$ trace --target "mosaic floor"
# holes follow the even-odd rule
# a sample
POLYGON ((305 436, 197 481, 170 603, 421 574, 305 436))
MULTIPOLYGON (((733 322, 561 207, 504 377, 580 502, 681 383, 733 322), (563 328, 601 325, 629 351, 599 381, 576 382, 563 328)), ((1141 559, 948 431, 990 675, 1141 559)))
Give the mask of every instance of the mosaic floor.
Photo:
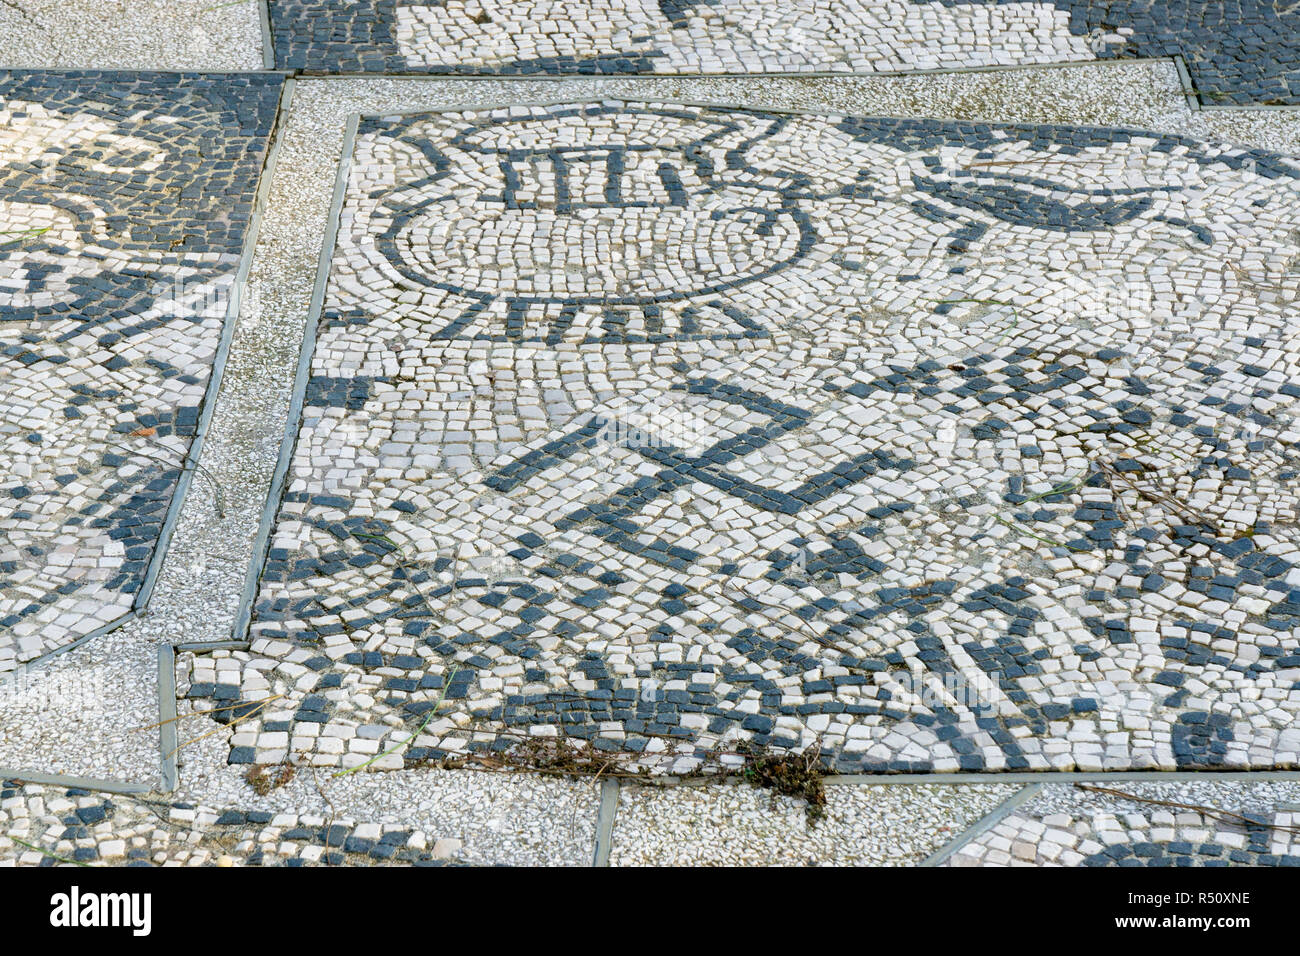
POLYGON ((501 4, 271 0, 259 49, 255 6, 122 14, 150 27, 128 54, 158 71, 93 69, 111 56, 73 41, 93 9, 0 11, 24 63, 0 74, 0 863, 35 865, 925 863, 929 865, 1293 865, 1300 773, 1300 151, 1298 6, 912 0, 758 5, 719 0, 501 4), (912 774, 906 785, 833 778, 819 831, 803 802, 728 784, 666 789, 663 777, 739 770, 795 753, 829 774, 912 774), (1069 771, 1105 787, 1155 769, 1168 781, 1075 790, 1069 771))
POLYGON ((5 829, 0 841, 0 854, 7 850, 17 865, 236 866, 284 865, 289 866, 398 864, 428 866, 451 860, 460 848, 457 840, 430 841, 426 834, 397 826, 336 820, 323 814, 278 814, 266 811, 224 811, 177 802, 168 803, 133 797, 111 797, 76 788, 63 790, 7 780, 0 792, 0 823, 5 829))
POLYGON ((319 763, 360 762, 409 734, 408 720, 446 699, 459 713, 429 723, 394 766, 524 734, 566 734, 682 771, 737 745, 821 748, 840 770, 1116 769, 1296 765, 1300 618, 1295 522, 1295 352, 1287 321, 1300 289, 1294 221, 1300 212, 1300 168, 1273 154, 1137 133, 601 104, 363 119, 353 146, 296 443, 254 610, 251 652, 226 671, 195 665, 190 696, 282 697, 231 759, 261 764, 282 760, 291 722, 319 763))
POLYGON ((271 0, 268 7, 277 67, 318 72, 544 74, 850 72, 892 72, 1070 62, 1112 58, 1182 56, 1198 93, 1207 103, 1300 104, 1300 8, 1285 0, 1237 0, 1225 5, 1184 0, 1052 0, 1038 3, 1021 0, 792 0, 774 5, 742 0, 536 0, 524 3, 495 0, 447 0, 435 4, 398 0, 271 0))
POLYGON ((1152 785, 1124 788, 1140 791, 1126 796, 1078 787, 1052 786, 950 854, 940 866, 1222 867, 1227 866, 1300 867, 1300 804, 1280 802, 1266 785, 1256 788, 1227 785, 1218 789, 1199 783, 1180 786, 1152 785))

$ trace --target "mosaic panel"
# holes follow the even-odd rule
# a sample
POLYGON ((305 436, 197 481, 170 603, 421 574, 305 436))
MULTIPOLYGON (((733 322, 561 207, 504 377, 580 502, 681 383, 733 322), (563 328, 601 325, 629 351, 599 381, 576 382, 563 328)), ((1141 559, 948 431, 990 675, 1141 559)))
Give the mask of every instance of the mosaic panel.
POLYGON ((818 747, 839 770, 1065 769, 1295 765, 1300 748, 1300 569, 1295 524, 1299 167, 1283 156, 1137 131, 782 114, 651 104, 606 103, 363 119, 356 135, 297 439, 254 607, 251 650, 194 662, 186 693, 246 705, 230 759, 275 764, 291 750, 322 764, 399 766, 479 747, 512 748, 522 735, 583 741, 664 770, 735 759, 740 748, 818 747))
POLYGON ((531 74, 542 73, 726 73, 835 71, 880 72, 1068 62, 1110 58, 1183 56, 1202 101, 1211 104, 1294 104, 1300 101, 1300 9, 1286 0, 1234 0, 1228 3, 1133 0, 832 0, 790 0, 777 4, 738 0, 530 0, 522 3, 499 0, 270 0, 270 13, 278 66, 320 72, 374 72, 531 74))

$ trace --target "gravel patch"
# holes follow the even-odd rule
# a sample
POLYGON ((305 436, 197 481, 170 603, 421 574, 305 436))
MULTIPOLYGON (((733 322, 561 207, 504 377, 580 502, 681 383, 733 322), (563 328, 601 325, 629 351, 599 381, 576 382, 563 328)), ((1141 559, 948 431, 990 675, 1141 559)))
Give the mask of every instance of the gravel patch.
POLYGON ((220 0, 17 0, 0 6, 0 34, 5 37, 0 66, 20 68, 58 68, 227 71, 263 69, 262 34, 258 0, 225 3, 220 0))

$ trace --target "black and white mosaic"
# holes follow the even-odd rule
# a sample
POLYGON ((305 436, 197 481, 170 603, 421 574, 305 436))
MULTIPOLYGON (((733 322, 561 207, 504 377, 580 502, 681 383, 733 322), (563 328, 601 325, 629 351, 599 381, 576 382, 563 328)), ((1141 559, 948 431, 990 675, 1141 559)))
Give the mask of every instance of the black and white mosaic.
MULTIPOLYGON (((1215 3, 1181 0, 1051 0, 1057 8, 1068 13, 1072 33, 1086 35, 1090 49, 1099 58, 1183 56, 1199 99, 1206 105, 1300 105, 1300 8, 1285 0, 1233 0, 1215 3)), ((979 0, 983 3, 1004 3, 1008 0, 979 0)), ((939 0, 945 4, 956 4, 956 0, 939 0)))
POLYGON ((1204 792, 1210 783, 1188 788, 1170 784, 1138 786, 1140 800, 1067 791, 1065 787, 1051 787, 1045 795, 994 824, 951 855, 943 866, 1215 867, 1243 866, 1300 867, 1300 812, 1293 803, 1263 801, 1247 791, 1245 804, 1230 804, 1231 784, 1215 806, 1202 805, 1180 789, 1204 792))
POLYGON ((413 3, 400 0, 291 0, 269 4, 278 66, 316 71, 423 72, 527 74, 546 73, 706 73, 813 71, 884 71, 1091 59, 1086 38, 1070 33, 1068 14, 1047 3, 1021 2, 1005 5, 913 3, 909 0, 761 3, 750 0, 585 0, 581 2, 473 0, 413 3))
POLYGON ((453 863, 462 846, 458 838, 432 838, 418 828, 388 823, 347 820, 333 815, 216 808, 147 796, 108 795, 84 790, 4 780, 0 785, 0 865, 45 866, 265 866, 396 865, 432 866, 453 863))
POLYGON ((840 71, 875 72, 1077 61, 1117 57, 1184 57, 1201 98, 1208 103, 1300 103, 1300 10, 1286 0, 1235 0, 1231 3, 1131 0, 916 0, 756 3, 751 0, 608 0, 503 2, 499 0, 272 0, 269 7, 278 66, 319 72, 554 73, 692 73, 840 71))
POLYGON ((280 77, 71 72, 0 74, 0 393, 0 461, 0 671, 7 671, 116 620, 134 606, 155 553, 175 487, 195 434, 231 296, 267 140, 275 117, 280 77))
POLYGON ((1296 533, 1300 165, 1274 154, 1136 131, 781 114, 649 104, 606 103, 363 119, 355 139, 298 433, 253 612, 252 649, 187 659, 182 692, 238 706, 231 761, 392 767, 481 747, 510 748, 520 736, 565 737, 679 771, 748 747, 820 748, 840 770, 1288 767, 1300 762, 1300 546, 1296 533))

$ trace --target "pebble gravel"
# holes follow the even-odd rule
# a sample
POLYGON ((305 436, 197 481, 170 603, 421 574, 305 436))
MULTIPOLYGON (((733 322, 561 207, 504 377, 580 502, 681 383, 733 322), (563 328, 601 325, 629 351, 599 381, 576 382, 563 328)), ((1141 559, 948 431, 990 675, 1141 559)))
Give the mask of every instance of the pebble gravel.
POLYGON ((920 863, 1019 789, 1017 785, 981 784, 956 787, 931 785, 868 786, 828 786, 824 818, 809 826, 803 801, 744 785, 685 786, 673 788, 622 786, 613 834, 610 862, 614 866, 856 866, 900 866, 920 863))

